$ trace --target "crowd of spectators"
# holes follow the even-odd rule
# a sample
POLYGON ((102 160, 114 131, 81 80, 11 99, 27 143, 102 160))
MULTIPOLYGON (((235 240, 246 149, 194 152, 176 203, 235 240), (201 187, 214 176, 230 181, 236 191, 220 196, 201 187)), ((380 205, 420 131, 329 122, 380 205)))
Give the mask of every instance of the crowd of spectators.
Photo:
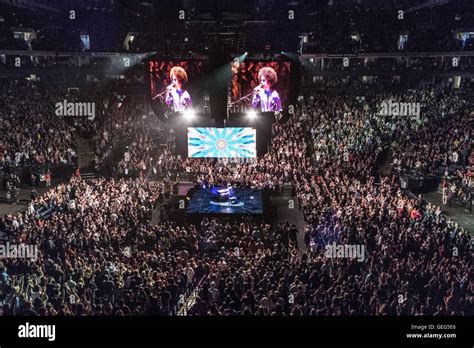
POLYGON ((282 31, 278 23, 289 20, 285 5, 280 7, 276 1, 256 1, 254 9, 233 7, 226 9, 226 5, 210 15, 212 20, 201 20, 208 10, 202 8, 200 3, 193 1, 185 1, 186 21, 175 15, 181 9, 174 5, 154 4, 152 12, 141 8, 127 9, 112 3, 107 11, 83 4, 75 9, 77 17, 72 21, 64 13, 65 8, 38 16, 38 10, 23 9, 7 4, 2 5, 0 47, 4 49, 41 50, 70 52, 91 51, 168 52, 173 51, 182 55, 191 52, 206 53, 215 45, 225 46, 230 52, 242 51, 242 44, 251 51, 272 50, 276 52, 289 48, 295 52, 300 33, 309 33, 308 41, 303 44, 303 53, 341 53, 415 51, 446 51, 473 50, 474 41, 468 30, 473 20, 469 0, 457 0, 411 10, 407 3, 399 4, 392 2, 389 6, 351 2, 346 5, 334 5, 330 2, 308 2, 299 4, 295 9, 299 25, 289 25, 282 31), (231 26, 216 27, 215 23, 227 15, 230 15, 231 26), (124 33, 135 32, 124 45, 124 33), (27 28, 24 33, 15 32, 12 28, 27 28), (246 21, 239 20, 244 14, 246 21), (110 10, 114 15, 106 15, 110 10), (220 33, 228 34, 221 38, 220 33))
POLYGON ((125 176, 138 174, 143 175, 150 169, 151 163, 155 163, 162 149, 161 142, 166 146, 165 131, 161 124, 151 111, 149 106, 143 93, 135 93, 131 92, 123 102, 110 107, 103 123, 98 127, 96 127, 95 144, 95 153, 94 164, 97 170, 109 170, 110 172, 125 176))
POLYGON ((467 1, 457 1, 459 2, 412 12, 406 12, 407 8, 392 8, 386 9, 368 8, 363 5, 347 7, 328 7, 319 9, 307 18, 308 43, 303 44, 303 53, 314 53, 327 52, 331 53, 390 52, 404 51, 415 52, 473 50, 473 38, 462 39, 455 35, 458 29, 468 26, 472 19, 472 13, 466 10, 469 5, 467 1), (405 11, 400 19, 400 10, 405 11), (401 35, 405 35, 404 39, 400 39, 401 35))
POLYGON ((347 71, 345 72, 358 71, 369 72, 390 71, 402 73, 406 71, 450 71, 454 70, 459 72, 471 70, 474 66, 474 58, 467 56, 463 57, 453 56, 441 56, 423 57, 385 57, 369 58, 347 57, 345 62, 342 58, 308 58, 304 60, 304 68, 308 71, 347 71))
POLYGON ((0 168, 34 165, 63 165, 76 163, 77 157, 75 148, 74 129, 61 117, 56 115, 55 104, 64 100, 64 96, 52 90, 39 87, 35 83, 8 80, 0 86, 0 168))
POLYGON ((472 171, 472 164, 471 167, 463 168, 457 170, 453 173, 444 177, 439 187, 442 195, 443 204, 449 208, 455 205, 466 207, 464 209, 472 214, 473 195, 474 191, 473 189, 474 185, 472 171))
POLYGON ((474 126, 474 120, 466 113, 461 113, 447 119, 433 120, 420 129, 417 133, 409 137, 403 138, 399 138, 397 147, 394 152, 394 157, 393 162, 398 170, 413 170, 425 174, 444 173, 447 168, 454 166, 464 168, 469 165, 468 160, 470 154, 472 150, 472 139, 474 126))
MULTIPOLYGON (((471 82, 464 75, 460 89, 421 86, 411 91, 400 85, 400 76, 353 76, 359 70, 401 71, 402 80, 409 71, 462 71, 474 67, 472 57, 363 58, 351 57, 347 66, 338 58, 316 59, 302 67, 306 72, 328 70, 347 72, 347 76, 303 74, 302 95, 287 123, 274 122, 267 152, 254 160, 238 161, 183 158, 177 153, 175 134, 153 114, 141 84, 121 86, 114 84, 73 92, 30 82, 0 81, 0 169, 8 203, 18 204, 21 183, 16 168, 78 167, 78 137, 88 137, 93 145, 93 165, 99 177, 83 180, 78 169, 68 180, 51 188, 51 170, 44 171, 47 191, 38 196, 35 172, 30 173, 31 198, 24 211, 0 217, 0 243, 38 247, 36 257, 0 259, 0 315, 31 316, 141 316, 145 315, 282 316, 474 315, 471 235, 444 215, 442 210, 403 190, 396 176, 379 177, 379 162, 391 151, 395 173, 417 172, 442 176, 441 191, 448 207, 457 202, 472 202, 472 102, 463 92, 471 82), (287 221, 206 217, 198 222, 186 218, 178 219, 169 202, 184 177, 198 186, 230 186, 261 189, 278 194, 286 183, 291 187, 305 227, 301 230, 287 221), (95 102, 95 120, 56 116, 56 102, 95 102), (380 112, 382 103, 420 103, 419 115, 387 115, 380 112), (358 257, 328 256, 326 247, 332 244, 363 247, 358 257)), ((474 40, 467 32, 457 32, 474 22, 468 1, 458 0, 400 14, 393 1, 391 7, 340 6, 341 2, 302 2, 293 6, 302 18, 298 25, 288 24, 286 6, 280 8, 276 1, 255 1, 255 10, 245 11, 246 22, 224 24, 224 5, 208 15, 197 1, 186 1, 187 20, 185 24, 166 15, 179 12, 178 6, 155 5, 148 14, 132 6, 129 10, 111 1, 103 13, 86 2, 79 8, 77 21, 51 13, 43 16, 28 9, 12 11, 10 5, 0 4, 0 47, 6 49, 62 51, 87 51, 172 52, 190 56, 199 51, 211 57, 219 52, 249 51, 279 52, 298 42, 297 36, 304 32, 307 40, 301 44, 301 53, 421 52, 473 50, 474 40), (135 33, 124 46, 123 36, 132 22, 135 33), (24 28, 26 22, 33 28, 15 32, 12 28, 24 28), (128 27, 120 25, 121 19, 127 19, 128 27)), ((81 69, 82 56, 20 56, 21 69, 66 67, 83 74, 86 69, 106 75, 126 74, 122 57, 88 56, 81 69)), ((231 94, 233 102, 252 91, 263 63, 234 61, 231 94)), ((151 66, 154 94, 167 85, 171 63, 159 62, 151 66)), ((290 65, 286 62, 271 62, 278 74, 280 87, 289 85, 290 65)), ((17 60, 9 54, 0 59, 0 66, 8 70, 17 60)), ((205 62, 198 60, 188 68, 202 76, 205 62)), ((141 69, 141 57, 133 56, 129 64, 141 69)), ((287 101, 289 88, 282 88, 282 100, 287 101)))
POLYGON ((306 96, 310 97, 315 94, 328 93, 342 93, 347 94, 370 95, 377 94, 383 91, 392 92, 401 89, 400 80, 390 77, 377 76, 369 77, 354 76, 338 77, 328 76, 320 77, 309 74, 301 79, 301 85, 306 96))
MULTIPOLYGON (((84 181, 78 175, 31 201, 25 212, 6 216, 0 220, 1 237, 13 244, 39 245, 38 260, 3 260, 0 266, 0 298, 3 315, 176 315, 185 305, 189 315, 472 315, 471 235, 446 219, 441 210, 407 194, 394 177, 381 179, 376 176, 377 163, 384 147, 396 140, 401 153, 417 151, 411 144, 432 144, 427 129, 442 115, 438 128, 448 126, 447 143, 462 142, 471 134, 461 112, 464 101, 458 93, 437 87, 367 97, 315 95, 300 101, 292 118, 285 124, 274 123, 268 152, 254 161, 231 162, 181 158, 175 151, 173 133, 151 118, 143 99, 133 93, 121 104, 106 109, 103 122, 95 127, 96 163, 99 170, 111 165, 113 177, 84 181), (305 232, 284 221, 260 222, 249 218, 229 221, 206 217, 199 223, 173 219, 171 210, 161 207, 159 220, 152 223, 153 211, 176 191, 178 182, 183 175, 200 185, 236 185, 278 191, 282 184, 291 183, 306 224, 305 232), (415 119, 379 115, 380 102, 390 100, 423 103, 422 113, 415 119), (363 259, 328 257, 324 246, 333 243, 364 246, 363 259), (197 296, 191 303, 186 303, 192 290, 197 296), (151 169, 153 174, 150 180, 144 176, 151 169), (297 236, 305 234, 304 243, 297 236)), ((437 151, 421 155, 436 161, 437 151)))
MULTIPOLYGON (((113 314, 117 315, 142 314, 168 314, 176 310, 178 292, 182 290, 186 260, 179 257, 182 251, 175 247, 176 240, 183 235, 178 226, 175 233, 167 224, 159 227, 149 225, 150 214, 157 203, 170 195, 171 186, 169 182, 145 182, 139 179, 117 180, 98 179, 86 182, 74 175, 68 183, 59 185, 42 196, 32 200, 25 212, 15 215, 8 215, 0 220, 0 228, 4 239, 11 243, 39 245, 38 261, 34 263, 22 260, 4 263, 0 267, 2 275, 1 290, 4 315, 76 315, 113 314), (171 297, 169 293, 161 294, 168 289, 172 290, 171 297), (173 250, 174 259, 167 253, 173 250), (184 265, 180 271, 177 264, 184 265), (153 283, 153 289, 148 286, 153 283)), ((186 234, 186 238, 191 238, 190 234, 186 234)))
POLYGON ((316 314, 323 315, 341 314, 346 315, 416 315, 465 314, 470 305, 469 274, 470 263, 469 234, 461 232, 459 228, 448 223, 439 211, 430 206, 423 206, 418 199, 407 197, 395 183, 384 180, 377 186, 372 179, 365 182, 327 175, 307 186, 306 193, 312 195, 311 230, 313 243, 311 256, 312 262, 322 266, 314 269, 313 281, 308 292, 316 314), (321 240, 328 244, 332 241, 344 245, 364 245, 366 258, 364 263, 344 259, 324 258, 324 247, 319 244, 321 240), (461 249, 464 256, 460 258, 451 258, 461 249))

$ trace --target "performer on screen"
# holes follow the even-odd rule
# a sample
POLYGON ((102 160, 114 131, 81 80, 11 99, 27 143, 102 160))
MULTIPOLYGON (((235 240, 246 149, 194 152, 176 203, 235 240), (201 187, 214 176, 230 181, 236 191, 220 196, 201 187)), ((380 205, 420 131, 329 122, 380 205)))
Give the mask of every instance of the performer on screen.
POLYGON ((182 111, 188 108, 192 108, 192 101, 190 95, 185 88, 185 85, 188 81, 188 77, 186 71, 182 67, 178 66, 174 66, 170 71, 171 85, 167 87, 167 92, 165 101, 168 107, 170 107, 175 111, 182 111))
POLYGON ((277 82, 277 76, 276 72, 273 68, 269 67, 264 67, 259 70, 258 75, 258 79, 261 84, 254 89, 254 95, 252 101, 252 105, 255 109, 260 103, 260 107, 262 112, 273 111, 282 111, 281 99, 278 93, 274 88, 277 82))
POLYGON ((220 187, 215 187, 210 190, 212 194, 211 203, 214 202, 214 204, 219 203, 234 204, 238 203, 238 198, 236 194, 236 189, 229 183, 228 183, 226 188, 224 187, 218 188, 220 187))

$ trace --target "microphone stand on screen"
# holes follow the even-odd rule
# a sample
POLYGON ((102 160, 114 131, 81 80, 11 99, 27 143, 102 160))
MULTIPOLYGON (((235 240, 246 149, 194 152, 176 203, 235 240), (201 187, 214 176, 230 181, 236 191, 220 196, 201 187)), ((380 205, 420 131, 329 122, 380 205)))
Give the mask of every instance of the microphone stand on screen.
MULTIPOLYGON (((233 106, 239 103, 244 100, 248 100, 251 96, 252 98, 254 94, 258 93, 258 90, 253 90, 252 92, 242 97, 238 100, 232 103, 231 102, 231 106, 233 106)), ((262 86, 261 84, 260 86, 262 86)))
POLYGON ((158 97, 162 97, 167 93, 171 90, 170 89, 174 87, 175 86, 171 85, 167 87, 162 93, 158 94, 151 99, 154 100, 158 98, 158 97))

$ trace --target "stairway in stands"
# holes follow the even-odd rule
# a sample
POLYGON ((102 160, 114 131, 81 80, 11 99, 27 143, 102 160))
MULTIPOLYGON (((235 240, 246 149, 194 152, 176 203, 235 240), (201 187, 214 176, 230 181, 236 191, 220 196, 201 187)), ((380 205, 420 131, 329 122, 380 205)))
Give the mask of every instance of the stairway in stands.
POLYGON ((303 212, 300 207, 298 199, 296 195, 295 189, 292 183, 286 183, 282 185, 281 190, 279 195, 272 198, 273 202, 276 203, 277 209, 277 216, 280 221, 287 221, 291 224, 294 224, 298 230, 297 241, 299 247, 298 252, 301 257, 302 254, 307 252, 306 247, 304 243, 304 232, 306 225, 304 218, 303 212))
POLYGON ((153 166, 150 166, 147 170, 147 172, 145 178, 148 181, 152 181, 156 179, 156 174, 154 173, 153 166))
POLYGON ((393 152, 391 148, 387 148, 389 149, 384 150, 384 158, 382 163, 378 170, 378 174, 382 177, 390 177, 392 172, 393 166, 393 152))
POLYGON ((184 300, 177 313, 178 316, 185 316, 188 314, 188 310, 195 304, 198 294, 201 289, 197 286, 195 290, 191 292, 191 294, 183 299, 184 300))
MULTIPOLYGON (((468 161, 471 166, 474 166, 474 149, 473 149, 470 154, 469 156, 469 160, 468 161)), ((471 144, 471 148, 473 143, 474 145, 474 140, 471 144)))
POLYGON ((293 196, 293 185, 290 183, 286 183, 282 185, 281 194, 284 197, 288 199, 292 198, 293 196))
POLYGON ((78 163, 81 173, 81 178, 84 180, 89 180, 93 179, 97 176, 95 170, 93 166, 94 152, 92 141, 92 139, 87 139, 80 136, 76 136, 77 149, 78 163))

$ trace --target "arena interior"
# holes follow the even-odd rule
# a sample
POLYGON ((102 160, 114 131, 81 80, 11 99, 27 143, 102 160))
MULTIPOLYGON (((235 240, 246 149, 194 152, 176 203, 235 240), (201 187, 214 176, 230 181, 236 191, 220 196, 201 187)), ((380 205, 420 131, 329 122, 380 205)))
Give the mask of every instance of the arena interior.
POLYGON ((473 213, 474 49, 474 5, 471 0, 181 0, 177 1, 93 0, 1 0, 0 13, 0 316, 25 322, 26 317, 228 317, 343 317, 355 321, 368 317, 427 318, 444 317, 449 325, 455 317, 474 316, 473 249, 474 217, 473 213))

